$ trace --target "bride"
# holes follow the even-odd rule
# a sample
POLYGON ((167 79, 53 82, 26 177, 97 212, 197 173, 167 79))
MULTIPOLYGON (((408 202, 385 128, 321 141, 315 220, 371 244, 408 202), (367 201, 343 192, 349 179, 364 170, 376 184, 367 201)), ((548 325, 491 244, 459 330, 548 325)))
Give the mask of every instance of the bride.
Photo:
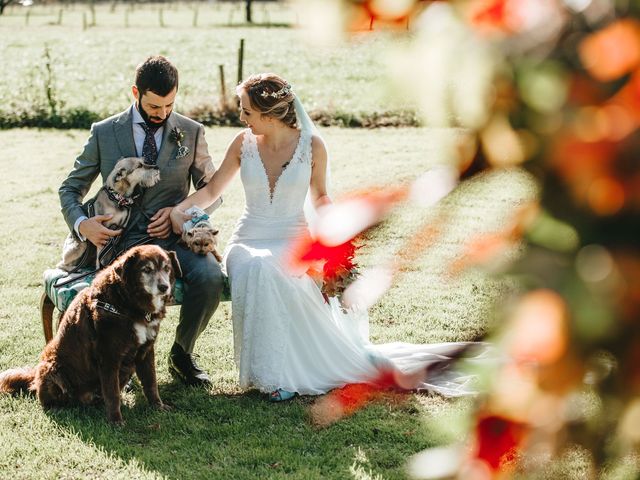
MULTIPOLYGON (((316 209, 331 203, 326 186, 328 160, 325 146, 290 85, 278 75, 266 73, 249 77, 237 87, 241 110, 240 119, 249 127, 238 133, 228 147, 223 162, 208 184, 175 207, 170 215, 175 233, 181 233, 183 222, 188 218, 183 212, 191 206, 207 207, 218 198, 239 170, 246 197, 246 206, 225 251, 223 260, 231 285, 235 359, 239 369, 239 381, 242 388, 255 387, 270 394, 270 401, 288 400, 296 394, 317 395, 346 384, 372 382, 384 368, 408 373, 447 358, 447 352, 460 348, 461 344, 415 345, 400 343, 371 345, 359 326, 367 320, 365 311, 344 313, 334 302, 326 303, 317 284, 306 272, 291 272, 287 256, 296 238, 308 228, 305 216, 305 197, 316 209)), ((426 388, 448 395, 468 394, 467 377, 452 378, 449 374, 412 387, 426 388)))

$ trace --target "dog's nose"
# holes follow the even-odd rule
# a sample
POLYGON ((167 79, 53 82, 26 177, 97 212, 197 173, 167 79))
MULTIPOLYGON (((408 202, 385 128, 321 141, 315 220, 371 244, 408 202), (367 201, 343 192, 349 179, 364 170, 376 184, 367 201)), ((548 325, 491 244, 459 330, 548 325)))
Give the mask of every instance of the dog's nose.
POLYGON ((165 293, 167 292, 169 287, 168 285, 163 283, 159 283, 158 285, 158 289, 161 293, 165 293))

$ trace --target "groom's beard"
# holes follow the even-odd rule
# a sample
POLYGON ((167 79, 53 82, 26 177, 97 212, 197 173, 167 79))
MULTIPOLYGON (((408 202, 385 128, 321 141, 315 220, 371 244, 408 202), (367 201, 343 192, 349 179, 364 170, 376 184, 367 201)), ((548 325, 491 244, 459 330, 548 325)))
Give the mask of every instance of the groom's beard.
POLYGON ((136 107, 141 116, 145 122, 147 126, 155 128, 159 128, 163 126, 169 118, 172 112, 171 112, 162 120, 158 117, 152 116, 150 117, 147 113, 142 107, 139 101, 136 103, 136 107))

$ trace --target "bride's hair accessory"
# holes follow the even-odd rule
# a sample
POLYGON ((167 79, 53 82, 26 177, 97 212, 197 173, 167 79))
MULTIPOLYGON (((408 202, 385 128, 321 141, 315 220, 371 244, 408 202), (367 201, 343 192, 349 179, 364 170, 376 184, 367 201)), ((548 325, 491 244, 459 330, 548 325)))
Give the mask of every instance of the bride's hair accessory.
POLYGON ((261 96, 263 98, 274 97, 272 98, 278 99, 282 98, 288 95, 291 91, 291 85, 287 83, 280 90, 272 92, 268 92, 265 90, 262 91, 261 96))
POLYGON ((236 91, 239 96, 246 94, 253 109, 258 111, 261 115, 273 118, 279 120, 286 125, 293 128, 297 127, 295 111, 292 104, 295 97, 291 84, 281 77, 273 73, 261 73, 263 74, 252 75, 242 82, 236 87, 236 91))

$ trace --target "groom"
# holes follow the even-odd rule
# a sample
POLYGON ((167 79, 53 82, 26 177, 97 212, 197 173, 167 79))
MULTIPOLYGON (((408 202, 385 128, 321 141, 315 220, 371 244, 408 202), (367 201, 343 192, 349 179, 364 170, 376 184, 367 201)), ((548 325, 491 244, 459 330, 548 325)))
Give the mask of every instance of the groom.
POLYGON ((204 136, 204 129, 202 125, 173 111, 178 85, 178 72, 174 65, 163 56, 152 56, 137 67, 132 92, 136 102, 123 112, 92 125, 89 137, 71 172, 61 185, 59 192, 63 216, 71 231, 82 241, 88 241, 97 246, 104 246, 110 238, 123 234, 120 243, 125 249, 139 243, 149 241, 166 249, 175 250, 183 271, 184 295, 174 343, 169 356, 169 371, 187 385, 206 386, 211 384, 209 375, 197 366, 192 354, 196 340, 203 331, 218 305, 223 283, 220 266, 211 253, 203 256, 194 253, 177 243, 178 237, 171 231, 170 211, 189 194, 190 180, 196 189, 204 187, 215 171, 204 136), (120 157, 144 157, 146 163, 156 165, 160 171, 160 182, 145 191, 132 207, 130 220, 125 230, 111 231, 102 224, 109 216, 87 217, 82 208, 82 201, 99 173, 104 182, 120 157))

